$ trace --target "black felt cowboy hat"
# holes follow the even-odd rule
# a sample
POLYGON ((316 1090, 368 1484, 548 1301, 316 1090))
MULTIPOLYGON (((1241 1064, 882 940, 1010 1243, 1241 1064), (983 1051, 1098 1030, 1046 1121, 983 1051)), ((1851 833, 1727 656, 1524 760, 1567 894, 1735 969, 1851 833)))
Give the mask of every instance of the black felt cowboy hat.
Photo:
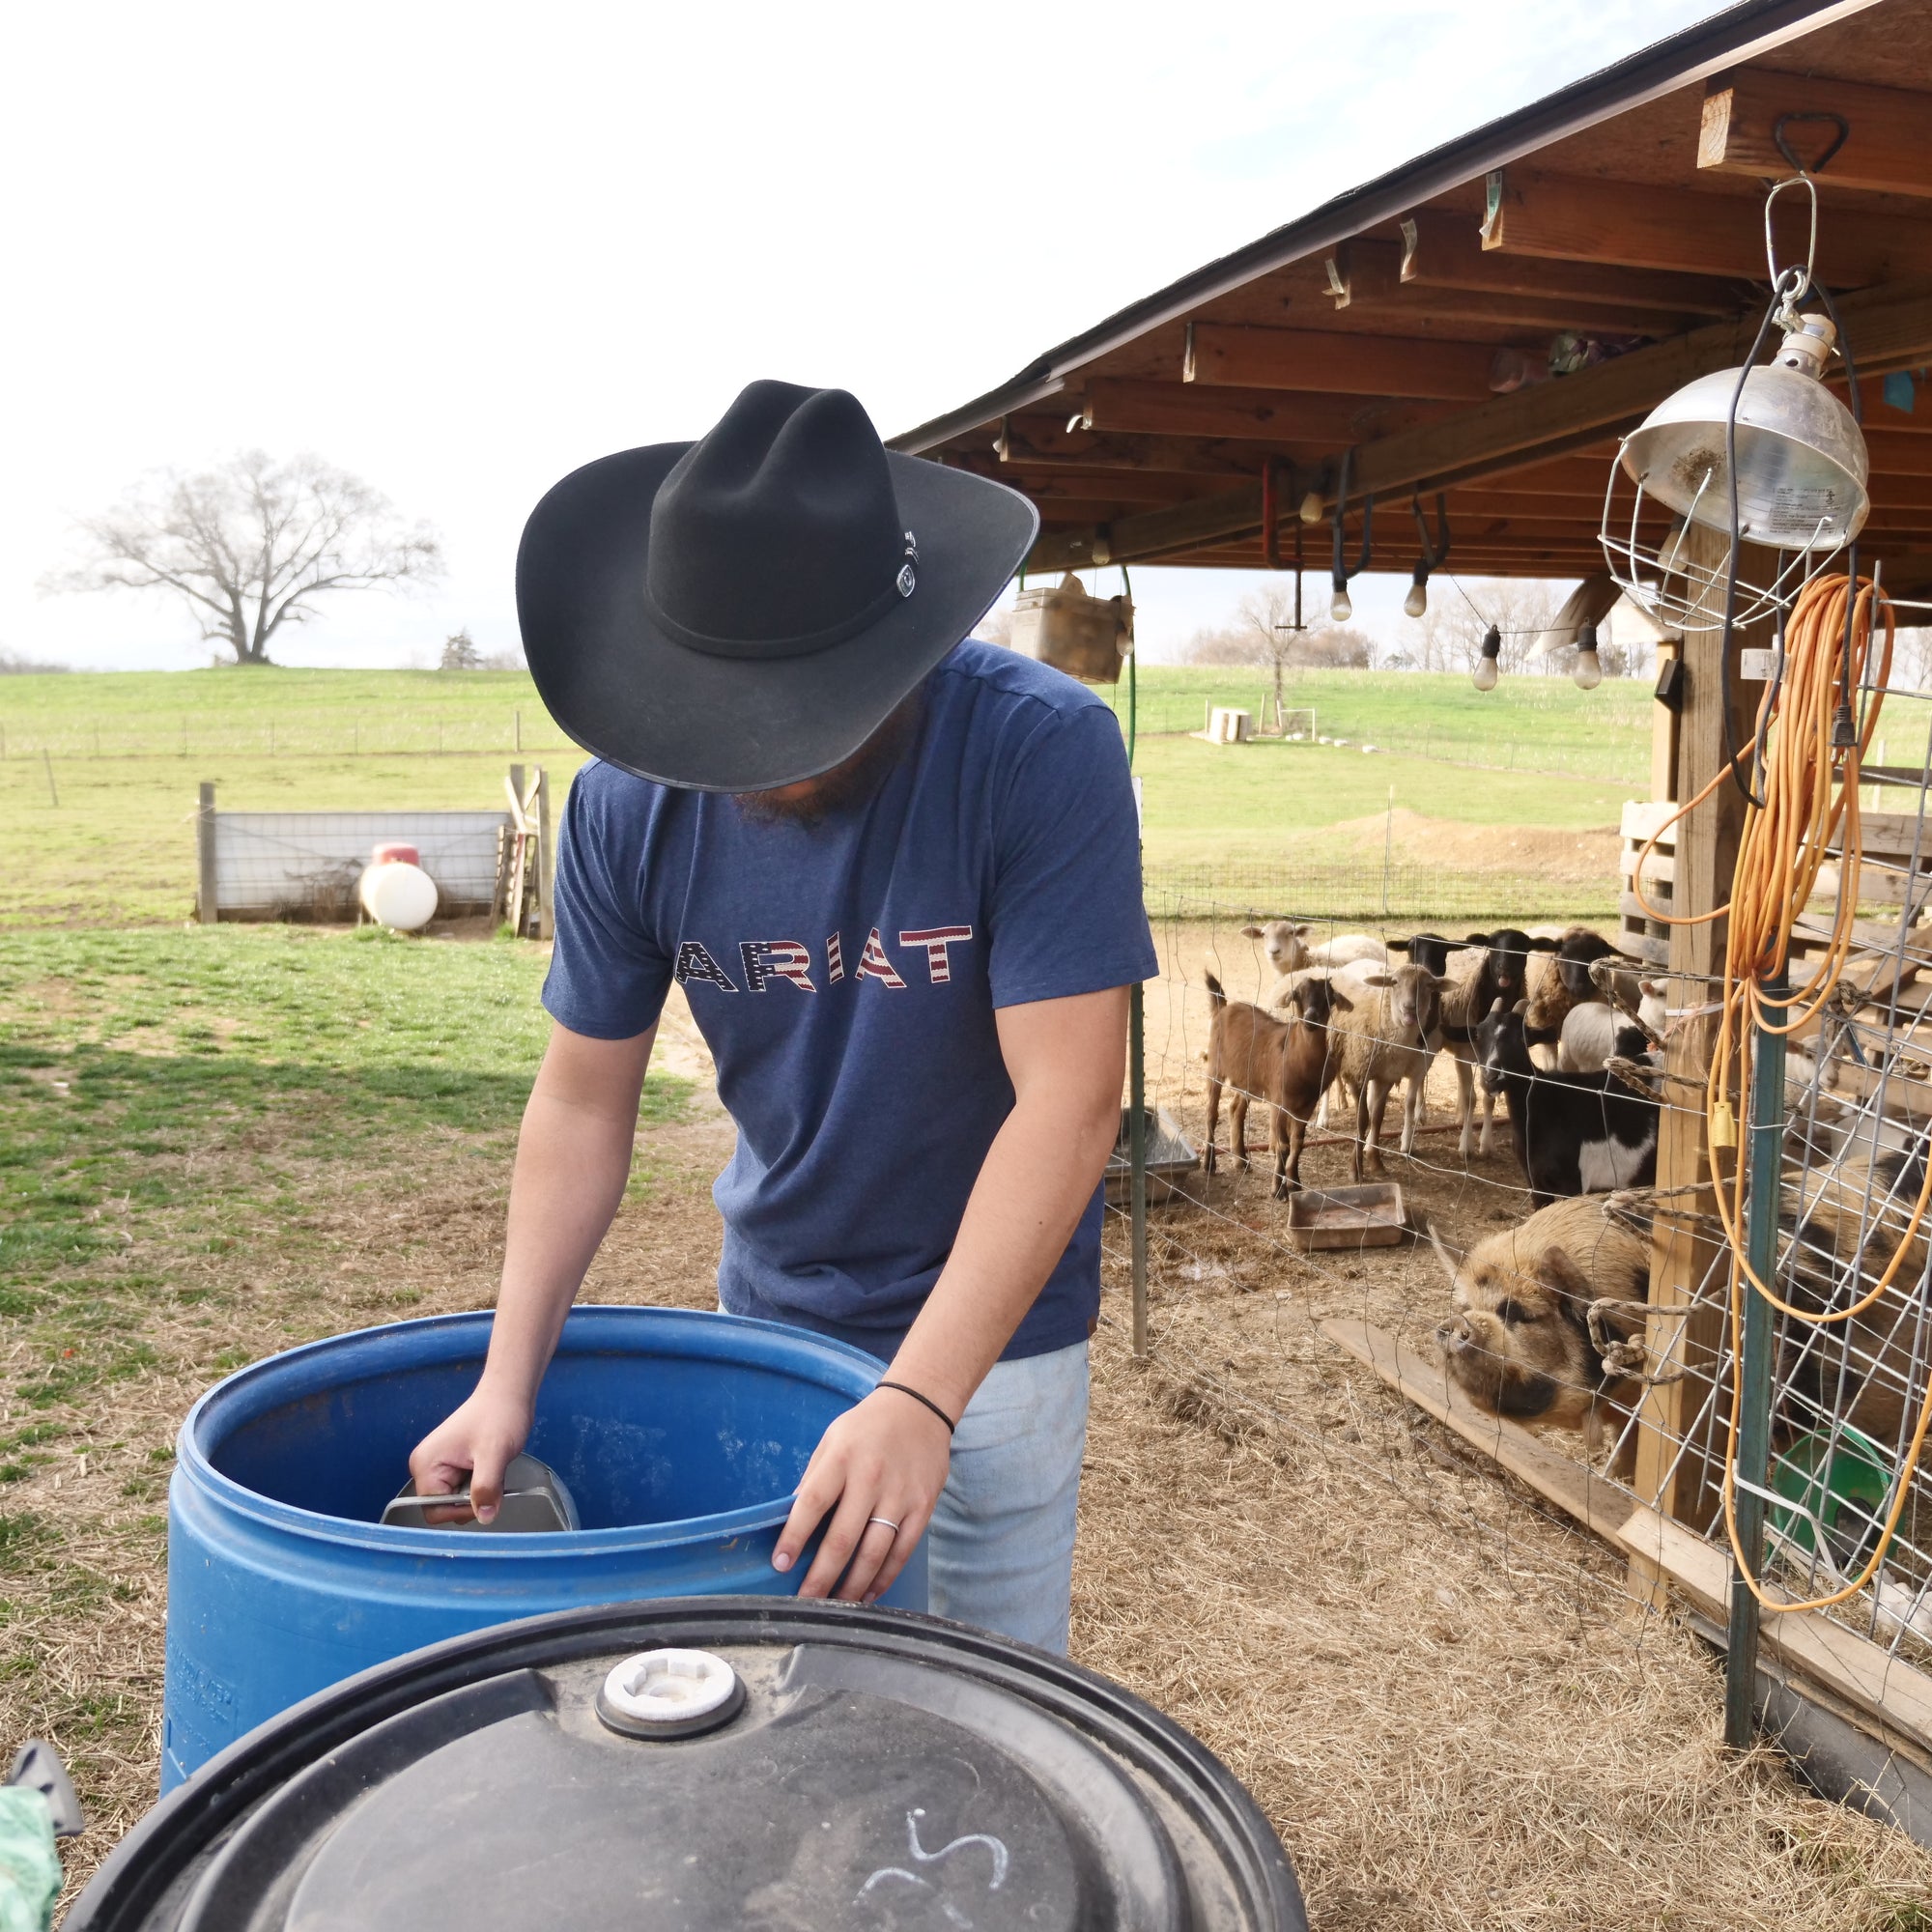
POLYGON ((606 457, 569 474, 543 497, 527 523, 518 556, 517 598, 525 649, 540 696, 560 726, 582 747, 633 773, 680 787, 728 791, 764 790, 820 775, 851 755, 990 607, 1033 543, 1038 517, 1029 500, 986 478, 885 450, 864 409, 850 393, 758 381, 745 389, 716 427, 697 442, 657 444, 606 457))

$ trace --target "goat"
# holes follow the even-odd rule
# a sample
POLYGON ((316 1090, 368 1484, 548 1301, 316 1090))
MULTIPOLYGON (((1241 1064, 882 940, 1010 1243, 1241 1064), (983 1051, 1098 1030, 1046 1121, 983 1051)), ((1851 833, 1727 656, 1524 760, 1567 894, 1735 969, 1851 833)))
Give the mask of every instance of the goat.
POLYGON ((1655 1095, 1636 1094, 1613 1073, 1567 1074, 1541 1072, 1529 1059, 1521 1008, 1508 1008, 1499 999, 1477 1030, 1485 1089, 1503 1097, 1510 1119, 1517 1156, 1528 1181, 1533 1204, 1540 1208, 1562 1197, 1650 1184, 1655 1176, 1661 1105, 1655 1095))
MULTIPOLYGON (((1640 1024, 1633 1024, 1613 1007, 1602 1001, 1590 1000, 1572 1006, 1563 1020, 1558 1047, 1558 1071, 1566 1073, 1589 1073, 1602 1071, 1610 1058, 1642 1059, 1652 1044, 1652 1035, 1640 1024)), ((1530 1032, 1525 1014, 1525 1038, 1530 1032)))
POLYGON ((1203 975, 1212 1007, 1208 1064, 1207 1142, 1202 1161, 1209 1177, 1216 1168, 1215 1137, 1223 1085, 1232 1089, 1229 1113, 1232 1148, 1237 1168, 1247 1170, 1246 1121, 1251 1100, 1259 1097, 1269 1104, 1270 1148, 1275 1156, 1274 1199, 1282 1199, 1300 1186, 1298 1169, 1310 1119, 1331 1080, 1337 1043, 1329 1024, 1335 1009, 1348 1009, 1350 1002, 1319 977, 1307 979, 1295 992, 1296 1018, 1285 1023, 1250 1005, 1230 1002, 1213 973, 1203 975))
POLYGON ((1549 964, 1527 989, 1526 1038, 1531 1047, 1552 1044, 1559 1039, 1564 1019, 1575 1005, 1600 998, 1589 971, 1593 961, 1617 954, 1615 944, 1587 926, 1575 925, 1562 929, 1549 964))
POLYGON ((1307 935, 1313 928, 1309 923, 1294 923, 1284 920, 1275 920, 1264 924, 1249 923, 1239 929, 1242 936, 1263 941, 1266 955, 1278 977, 1293 973, 1309 964, 1309 949, 1306 943, 1307 935))
MULTIPOLYGON (((1306 937, 1314 928, 1310 923, 1293 923, 1279 920, 1263 924, 1248 924, 1240 928, 1241 936, 1263 940, 1267 955, 1279 978, 1309 969, 1328 970, 1361 962, 1387 963, 1387 948, 1372 935, 1361 933, 1338 935, 1312 947, 1306 937)), ((1277 995, 1285 995, 1278 985, 1277 995)))
POLYGON ((1628 1015, 1634 1015, 1654 1037, 1662 1037, 1666 1028, 1667 1012, 1665 1002, 1668 986, 1667 978, 1648 976, 1643 962, 1623 955, 1613 954, 1590 961, 1587 972, 1592 990, 1588 996, 1604 1000, 1628 1015))
POLYGON ((1454 1312, 1435 1332, 1449 1380, 1486 1412, 1546 1427, 1582 1427, 1593 1456, 1607 1433, 1618 1436, 1620 1473, 1629 1474, 1635 1442, 1625 1428, 1642 1386, 1631 1376, 1632 1343, 1644 1335, 1651 1254, 1649 1238, 1605 1213, 1602 1202, 1586 1196, 1544 1207, 1519 1225, 1480 1239, 1456 1264, 1433 1225, 1430 1238, 1452 1284, 1454 1312))
POLYGON ((1490 933, 1475 933, 1461 941, 1450 941, 1434 934, 1420 934, 1399 944, 1414 963, 1422 964, 1437 975, 1447 974, 1450 952, 1478 952, 1481 955, 1470 970, 1444 980, 1441 1033, 1437 1044, 1447 1047, 1455 1066, 1459 1090, 1460 1155, 1466 1160, 1473 1151, 1487 1156, 1492 1150, 1493 1092, 1483 1089, 1480 1139, 1475 1138, 1477 1027, 1498 999, 1509 1005, 1523 997, 1529 952, 1550 951, 1558 942, 1547 936, 1539 938, 1516 928, 1499 928, 1490 933))
POLYGON ((1391 972, 1373 973, 1350 983, 1350 1009, 1330 1024, 1341 1044, 1334 1073, 1355 1095, 1353 1179, 1359 1183, 1371 1162, 1374 1173, 1383 1172, 1379 1143, 1382 1121, 1389 1094, 1406 1079, 1408 1083, 1400 1146, 1405 1156, 1412 1151, 1424 1078, 1436 1051, 1443 980, 1424 967, 1410 963, 1391 972))

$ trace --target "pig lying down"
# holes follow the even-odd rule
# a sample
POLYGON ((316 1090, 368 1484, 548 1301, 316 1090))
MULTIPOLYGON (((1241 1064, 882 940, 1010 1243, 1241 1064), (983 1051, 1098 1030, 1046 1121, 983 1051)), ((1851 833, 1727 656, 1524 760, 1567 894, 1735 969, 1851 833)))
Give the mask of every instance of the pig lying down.
POLYGON ((1472 1246, 1458 1264, 1433 1227, 1430 1236, 1453 1288, 1454 1312, 1435 1332, 1448 1378, 1469 1401, 1488 1412, 1537 1427, 1581 1428, 1592 1455, 1619 1439, 1619 1473, 1627 1473, 1634 1443, 1626 1427, 1641 1391, 1631 1345, 1642 1346, 1650 1264, 1650 1240, 1605 1214, 1602 1200, 1585 1196, 1558 1202, 1472 1246))

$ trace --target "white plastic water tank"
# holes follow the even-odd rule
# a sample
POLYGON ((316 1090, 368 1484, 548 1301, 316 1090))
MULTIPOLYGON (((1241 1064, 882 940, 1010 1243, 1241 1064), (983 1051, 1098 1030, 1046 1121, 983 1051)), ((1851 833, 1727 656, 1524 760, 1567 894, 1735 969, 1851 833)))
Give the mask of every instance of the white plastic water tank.
POLYGON ((404 931, 419 930, 435 916, 439 898, 438 886, 420 867, 418 850, 412 845, 379 844, 372 853, 372 862, 361 875, 358 892, 361 906, 369 918, 384 927, 404 931))

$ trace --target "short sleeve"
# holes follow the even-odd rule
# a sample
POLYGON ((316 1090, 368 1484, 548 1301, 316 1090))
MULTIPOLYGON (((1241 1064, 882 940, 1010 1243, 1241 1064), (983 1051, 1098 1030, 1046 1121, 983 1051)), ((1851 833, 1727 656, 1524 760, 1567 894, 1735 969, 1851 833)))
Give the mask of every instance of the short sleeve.
POLYGON ((645 929, 641 895, 647 807, 616 795, 618 786, 637 783, 599 764, 585 767, 572 786, 565 811, 554 891, 554 948, 542 998, 551 1016, 572 1032, 602 1039, 630 1039, 656 1024, 671 982, 671 960, 645 929))
POLYGON ((1091 703, 1054 714, 1026 740, 997 819, 989 976, 995 1008, 1073 996, 1144 981, 1159 972, 1143 901, 1138 813, 1119 727, 1109 708, 1091 703))

